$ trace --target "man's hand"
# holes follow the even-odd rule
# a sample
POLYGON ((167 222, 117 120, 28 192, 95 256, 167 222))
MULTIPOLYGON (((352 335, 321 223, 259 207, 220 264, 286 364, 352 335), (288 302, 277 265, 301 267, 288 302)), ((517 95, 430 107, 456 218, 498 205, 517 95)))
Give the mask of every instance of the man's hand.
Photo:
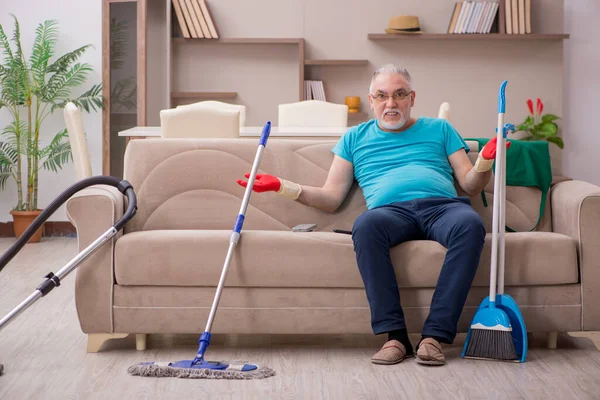
MULTIPOLYGON (((253 186, 253 191, 258 192, 262 192, 273 191, 293 200, 297 200, 302 191, 301 186, 293 182, 287 181, 268 174, 257 174, 253 186)), ((248 181, 237 180, 238 184, 244 187, 247 187, 248 181)), ((245 177, 249 179, 250 173, 246 173, 245 177)))
MULTIPOLYGON (((496 157, 497 145, 497 137, 495 137, 486 143, 486 144, 479 154, 476 162, 474 167, 477 172, 484 172, 488 171, 492 168, 494 161, 496 157)), ((506 149, 510 148, 511 142, 506 141, 506 149)))
MULTIPOLYGON (((280 190, 281 185, 281 181, 276 177, 271 175, 265 174, 257 174, 255 181, 253 185, 253 191, 258 192, 274 191, 276 192, 280 190)), ((247 187, 248 182, 238 179, 237 183, 243 187, 247 187)), ((249 179, 250 173, 246 173, 244 176, 249 179)))

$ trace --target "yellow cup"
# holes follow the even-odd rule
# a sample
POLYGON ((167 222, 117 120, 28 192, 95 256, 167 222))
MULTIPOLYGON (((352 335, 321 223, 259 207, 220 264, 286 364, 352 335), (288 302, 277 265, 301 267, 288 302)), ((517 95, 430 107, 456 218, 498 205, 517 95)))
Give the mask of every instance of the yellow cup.
POLYGON ((351 113, 355 113, 359 112, 360 104, 360 97, 358 96, 347 96, 345 99, 345 103, 348 107, 349 108, 348 112, 351 113))

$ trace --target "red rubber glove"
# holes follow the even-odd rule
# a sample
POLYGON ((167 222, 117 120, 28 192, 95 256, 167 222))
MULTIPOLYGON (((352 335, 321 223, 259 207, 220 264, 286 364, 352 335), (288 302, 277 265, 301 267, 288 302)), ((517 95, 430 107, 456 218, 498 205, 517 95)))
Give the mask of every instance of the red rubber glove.
MULTIPOLYGON (((267 174, 257 174, 253 186, 253 191, 258 192, 262 192, 273 191, 278 192, 281 187, 281 181, 277 177, 267 174)), ((241 180, 237 180, 237 183, 243 187, 247 187, 248 182, 241 180)), ((250 173, 246 173, 244 176, 249 179, 250 173)))
MULTIPOLYGON (((494 137, 486 143, 484 147, 478 155, 474 168, 477 172, 481 172, 481 173, 489 171, 492 167, 496 157, 497 143, 497 137, 494 137)), ((506 147, 507 149, 511 146, 511 142, 506 141, 506 147)))
MULTIPOLYGON (((484 159, 490 160, 495 159, 496 155, 497 145, 497 137, 494 137, 494 138, 487 142, 483 149, 482 148, 481 154, 484 159)), ((512 142, 506 141, 506 149, 510 148, 511 143, 512 142)))

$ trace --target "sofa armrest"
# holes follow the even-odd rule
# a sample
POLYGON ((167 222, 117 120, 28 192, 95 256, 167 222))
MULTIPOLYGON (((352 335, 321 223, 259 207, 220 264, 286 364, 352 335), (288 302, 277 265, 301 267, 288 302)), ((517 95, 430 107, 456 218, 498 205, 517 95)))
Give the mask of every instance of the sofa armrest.
MULTIPOLYGON (((81 328, 84 333, 113 333, 112 308, 114 273, 114 243, 121 233, 120 232, 109 241, 104 244, 78 266, 76 270, 75 295, 76 307, 81 328)), ((76 228, 78 240, 78 251, 82 251, 115 223, 123 214, 125 200, 122 194, 114 187, 105 185, 96 185, 87 188, 73 195, 66 203, 66 215, 76 228)))
POLYGON ((600 187, 586 182, 574 180, 559 183, 553 187, 551 193, 552 219, 553 231, 569 236, 575 240, 577 246, 579 261, 580 276, 582 287, 582 302, 583 306, 582 325, 582 330, 600 330, 600 308, 597 307, 596 302, 600 295, 600 187))

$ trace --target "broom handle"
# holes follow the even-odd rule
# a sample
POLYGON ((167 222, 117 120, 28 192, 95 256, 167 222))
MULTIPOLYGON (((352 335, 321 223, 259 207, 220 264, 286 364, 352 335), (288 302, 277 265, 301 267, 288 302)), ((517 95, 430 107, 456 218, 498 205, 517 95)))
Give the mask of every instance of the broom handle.
MULTIPOLYGON (((492 233, 491 265, 490 272, 490 283, 489 296, 490 302, 493 306, 496 300, 496 293, 498 277, 498 250, 500 217, 501 209, 500 205, 501 201, 501 193, 502 165, 500 165, 500 171, 498 171, 498 162, 496 161, 496 168, 494 172, 494 189, 493 210, 492 233)), ((501 86, 499 91, 498 106, 498 115, 497 136, 496 158, 503 156, 504 144, 503 130, 505 107, 505 88, 508 81, 504 81, 501 86)))
POLYGON ((504 133, 503 136, 502 144, 499 148, 501 149, 501 181, 500 210, 499 233, 498 264, 498 280, 497 284, 498 286, 497 293, 501 295, 504 294, 505 257, 505 228, 506 224, 505 222, 506 200, 506 172, 507 168, 506 161, 506 142, 505 144, 504 133))
MULTIPOLYGON (((498 264, 498 245, 499 243, 498 232, 500 208, 500 195, 501 195, 499 187, 501 177, 499 173, 498 162, 496 162, 496 167, 494 173, 494 185, 493 208, 492 233, 491 265, 490 272, 490 289, 489 297, 491 303, 494 303, 496 296, 498 264)), ((498 118, 498 124, 500 127, 503 122, 503 115, 499 113, 498 118)), ((498 150, 501 147, 497 146, 496 160, 498 160, 498 150)), ((499 139, 497 143, 501 143, 499 139)))

